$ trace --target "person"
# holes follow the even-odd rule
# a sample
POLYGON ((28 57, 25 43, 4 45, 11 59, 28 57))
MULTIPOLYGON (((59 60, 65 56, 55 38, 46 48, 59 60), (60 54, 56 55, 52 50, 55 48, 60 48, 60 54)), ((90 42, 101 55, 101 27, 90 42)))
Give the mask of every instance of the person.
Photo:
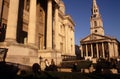
POLYGON ((57 68, 57 66, 55 64, 54 59, 51 59, 51 63, 49 67, 49 70, 52 71, 58 71, 57 68))
POLYGON ((118 73, 120 73, 120 59, 117 59, 116 66, 118 73))
POLYGON ((51 65, 55 65, 55 63, 53 59, 51 59, 51 65))
POLYGON ((78 71, 77 67, 77 63, 76 62, 73 64, 72 71, 73 72, 77 72, 78 71))
POLYGON ((45 71, 48 71, 49 69, 49 63, 47 59, 45 59, 45 71))

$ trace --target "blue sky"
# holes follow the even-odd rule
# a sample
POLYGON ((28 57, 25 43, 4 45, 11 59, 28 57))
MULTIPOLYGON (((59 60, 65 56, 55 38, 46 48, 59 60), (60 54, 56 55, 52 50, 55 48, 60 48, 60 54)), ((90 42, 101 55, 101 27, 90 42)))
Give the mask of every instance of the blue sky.
MULTIPOLYGON (((75 26, 75 44, 80 45, 80 40, 90 34, 90 20, 91 12, 92 4, 92 0, 63 0, 64 3, 66 8, 66 14, 72 15, 71 16, 73 19, 76 25, 75 26)), ((104 29, 105 31, 105 35, 110 35, 108 36, 116 37, 120 42, 120 0, 96 0, 102 17, 104 29)))

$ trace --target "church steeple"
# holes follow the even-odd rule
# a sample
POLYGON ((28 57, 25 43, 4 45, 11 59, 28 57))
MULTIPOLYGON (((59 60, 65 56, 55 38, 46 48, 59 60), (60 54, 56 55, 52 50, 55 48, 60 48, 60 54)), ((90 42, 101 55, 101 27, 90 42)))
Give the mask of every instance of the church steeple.
POLYGON ((90 30, 91 34, 95 33, 94 34, 104 35, 104 31, 102 19, 100 14, 98 6, 96 0, 93 0, 93 2, 91 12, 92 14, 90 20, 90 30))
POLYGON ((99 14, 99 9, 97 5, 96 0, 93 0, 92 11, 93 14, 99 14))

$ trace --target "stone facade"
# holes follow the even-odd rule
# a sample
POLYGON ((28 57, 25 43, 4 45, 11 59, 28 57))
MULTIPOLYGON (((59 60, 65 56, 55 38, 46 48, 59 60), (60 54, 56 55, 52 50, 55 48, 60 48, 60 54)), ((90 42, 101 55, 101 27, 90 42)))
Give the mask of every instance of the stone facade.
POLYGON ((83 57, 87 59, 87 58, 94 59, 102 57, 103 58, 114 58, 119 57, 120 53, 119 45, 120 45, 119 41, 116 38, 108 36, 105 35, 104 32, 103 24, 101 15, 100 14, 99 9, 97 5, 96 0, 93 0, 93 3, 91 12, 92 14, 90 18, 90 35, 87 36, 81 40, 80 39, 81 46, 80 44, 81 56, 83 57))
POLYGON ((40 62, 40 58, 41 56, 42 60, 48 59, 50 63, 51 58, 52 59, 54 59, 56 64, 59 65, 62 60, 62 55, 68 55, 73 56, 75 55, 74 38, 74 23, 71 17, 71 16, 65 14, 65 6, 62 0, 0 0, 0 19, 1 27, 0 25, 1 30, 3 30, 5 31, 0 34, 0 47, 3 48, 8 48, 8 50, 6 60, 7 62, 11 62, 18 63, 26 65, 31 65, 34 63, 38 63, 40 62))

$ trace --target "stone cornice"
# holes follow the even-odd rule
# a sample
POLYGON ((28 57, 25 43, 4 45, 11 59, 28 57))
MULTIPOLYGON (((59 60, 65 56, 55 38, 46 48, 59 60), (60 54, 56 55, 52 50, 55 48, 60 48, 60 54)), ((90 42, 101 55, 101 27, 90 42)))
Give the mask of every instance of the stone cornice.
POLYGON ((69 15, 65 15, 65 19, 66 19, 72 23, 73 25, 74 27, 75 25, 75 24, 71 16, 69 15))
POLYGON ((63 15, 62 11, 59 10, 59 17, 63 19, 64 19, 64 13, 63 15))

